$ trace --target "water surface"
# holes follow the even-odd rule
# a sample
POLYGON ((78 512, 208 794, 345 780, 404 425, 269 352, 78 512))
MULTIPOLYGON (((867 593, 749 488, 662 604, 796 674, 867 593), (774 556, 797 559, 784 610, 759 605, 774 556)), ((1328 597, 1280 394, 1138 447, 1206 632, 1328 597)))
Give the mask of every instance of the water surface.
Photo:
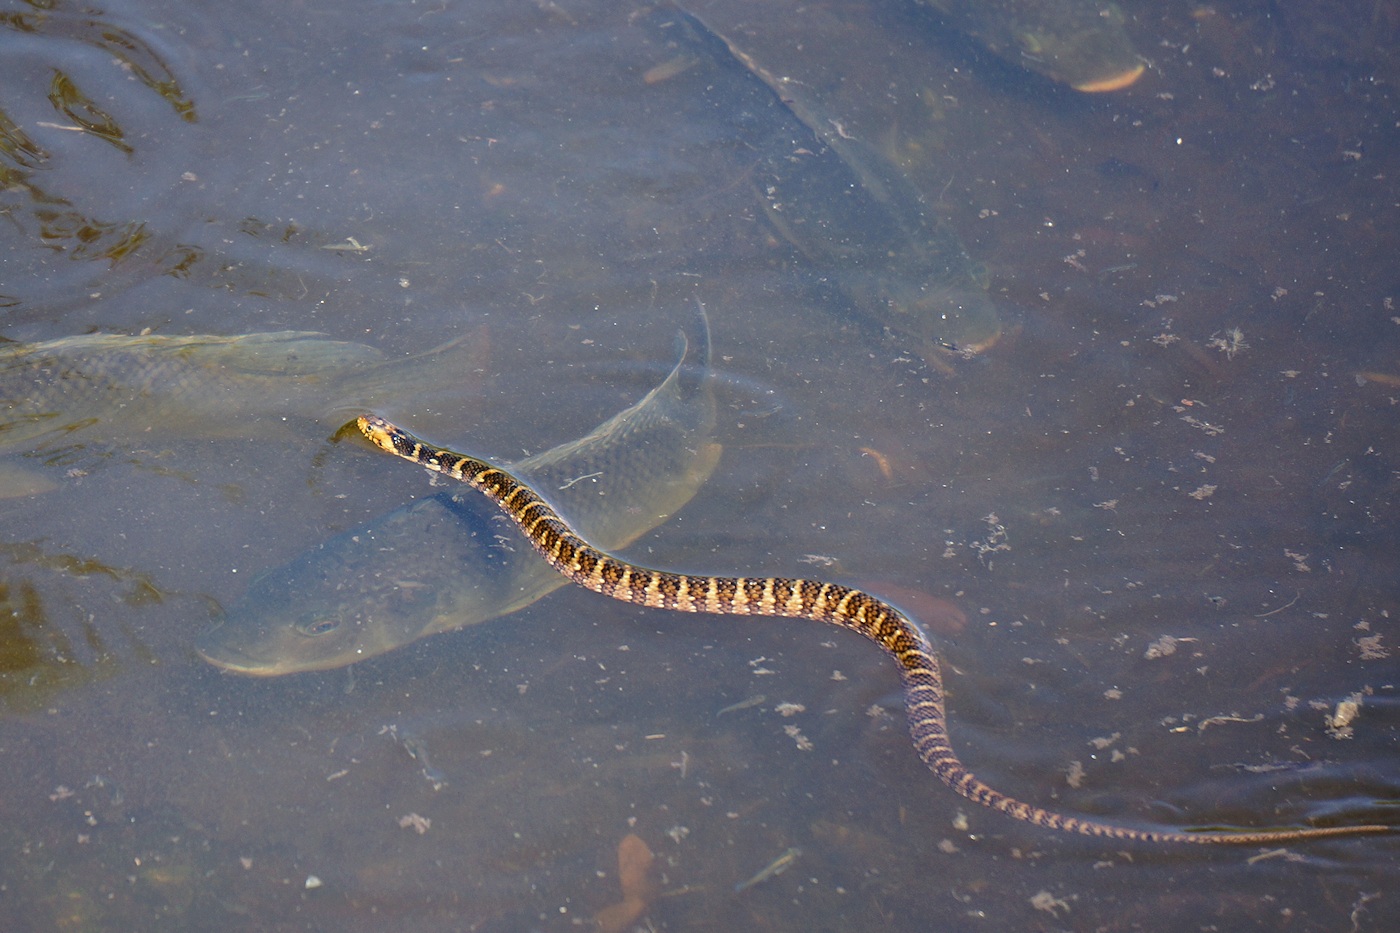
MULTIPOLYGON (((673 329, 693 291, 711 308, 726 459, 693 504, 630 551, 637 560, 688 571, 824 574, 886 590, 928 623, 949 660, 953 738, 971 768, 1002 791, 1071 813, 1182 826, 1393 820, 1397 792, 1397 363, 1395 3, 1312 15, 1258 2, 1123 4, 1150 69, 1129 91, 1090 98, 1046 84, 924 29, 917 11, 890 4, 695 3, 775 72, 805 82, 845 128, 895 157, 984 265, 1007 326, 999 345, 943 374, 863 323, 771 229, 719 118, 649 71, 666 58, 622 4, 483 2, 232 4, 131 1, 56 7, 61 23, 0 31, 0 109, 44 153, 5 151, 3 336, 29 342, 85 332, 223 333, 313 329, 404 357, 472 332, 482 364, 383 412, 435 440, 508 460, 565 441, 640 397, 670 367, 673 329), (59 72, 123 132, 84 131, 50 96, 59 72), (1327 718, 1359 694, 1349 734, 1327 718)), ((866 642, 806 623, 666 616, 565 589, 523 613, 343 671, 260 682, 222 675, 193 656, 192 637, 260 571, 429 489, 407 465, 281 422, 237 438, 152 437, 149 446, 57 445, 26 462, 60 482, 52 494, 0 503, 6 671, 0 696, 0 913, 13 928, 566 930, 619 900, 617 846, 634 832, 657 854, 644 921, 656 929, 1390 929, 1399 917, 1393 837, 1326 842, 1279 851, 1131 849, 1052 834, 973 806, 935 782, 909 748, 891 664, 866 642), (736 894, 733 889, 794 845, 803 853, 788 871, 736 894)), ((32 26, 40 6, 9 3, 32 26)))

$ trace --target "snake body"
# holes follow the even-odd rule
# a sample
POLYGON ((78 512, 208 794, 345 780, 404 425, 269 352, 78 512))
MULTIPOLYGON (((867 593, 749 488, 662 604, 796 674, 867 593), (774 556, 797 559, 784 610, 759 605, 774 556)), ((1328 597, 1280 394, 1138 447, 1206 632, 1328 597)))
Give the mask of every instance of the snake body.
POLYGON ((899 665, 911 738, 922 761, 943 783, 974 802, 1041 827, 1108 839, 1160 843, 1227 844, 1263 844, 1388 831, 1384 825, 1355 825, 1238 832, 1194 833, 1138 829, 1065 815, 1020 801, 985 785, 961 762, 949 741, 940 660, 924 633, 897 608, 859 589, 817 580, 770 577, 725 577, 681 574, 638 567, 602 552, 582 539, 547 501, 521 480, 485 461, 427 444, 378 416, 368 415, 358 418, 359 429, 379 448, 468 484, 498 504, 549 564, 577 585, 625 602, 676 611, 803 618, 833 624, 860 633, 892 655, 899 665))

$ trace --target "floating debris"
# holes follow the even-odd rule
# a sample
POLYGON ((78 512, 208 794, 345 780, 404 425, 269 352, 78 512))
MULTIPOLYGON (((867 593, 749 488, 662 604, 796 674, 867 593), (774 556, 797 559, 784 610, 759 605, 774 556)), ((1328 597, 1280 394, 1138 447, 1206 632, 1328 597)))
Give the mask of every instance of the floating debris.
POLYGON ((1248 348, 1249 344, 1245 342, 1243 332, 1238 328, 1230 328, 1223 332, 1213 335, 1207 342, 1207 346, 1223 353, 1230 361, 1239 353, 1248 348))
POLYGON ((323 250, 358 253, 366 252, 370 250, 370 246, 360 244, 354 237, 348 237, 341 243, 328 244, 318 247, 323 250))
POLYGON ((1265 718, 1262 713, 1255 714, 1255 716, 1247 718, 1235 713, 1220 715, 1209 717, 1200 721, 1197 725, 1198 732, 1202 732, 1209 726, 1230 723, 1252 723, 1261 721, 1265 718))
POLYGON ((814 746, 810 740, 805 736, 797 726, 793 725, 784 726, 784 732, 795 741, 797 748, 802 751, 809 751, 813 750, 814 746))
POLYGON ((1383 635, 1378 634, 1358 638, 1353 640, 1359 651, 1361 660, 1378 660, 1390 657, 1390 650, 1381 644, 1383 635))
POLYGON ((1179 644, 1188 643, 1198 641, 1194 638, 1180 638, 1168 635, 1163 635, 1148 646, 1143 655, 1144 659, 1153 660, 1171 655, 1175 653, 1179 644))
POLYGON ((1031 904, 1036 910, 1047 912, 1058 919, 1060 910, 1069 911, 1071 906, 1064 900, 1057 898, 1047 890, 1042 890, 1029 899, 1031 904))
POLYGON ((1357 692, 1338 702, 1333 712, 1327 716, 1326 728, 1327 734, 1336 739, 1349 739, 1354 737, 1354 730, 1352 724, 1358 716, 1362 705, 1363 697, 1362 693, 1357 692))

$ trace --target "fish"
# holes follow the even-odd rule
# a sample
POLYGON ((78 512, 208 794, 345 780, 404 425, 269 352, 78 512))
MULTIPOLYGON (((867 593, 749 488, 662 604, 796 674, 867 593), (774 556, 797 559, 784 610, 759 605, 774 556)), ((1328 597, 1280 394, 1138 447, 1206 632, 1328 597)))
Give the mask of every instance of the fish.
MULTIPOLYGON (((51 447, 88 443, 128 446, 149 444, 151 436, 245 437, 287 417, 305 417, 335 429, 364 407, 392 393, 397 399, 428 386, 461 377, 453 353, 465 347, 462 338, 414 357, 390 361, 376 348, 304 330, 233 335, 125 335, 105 333, 65 337, 41 342, 0 344, 0 456, 17 453, 38 454, 51 447)), ((0 497, 52 490, 56 483, 42 475, 8 464, 0 466, 0 497)))
POLYGON ((796 847, 790 847, 752 877, 745 881, 735 885, 734 892, 738 893, 781 874, 793 865, 802 854, 801 848, 796 847))
MULTIPOLYGON (((215 627, 198 637, 194 647, 205 660, 229 672, 264 677, 338 668, 397 649, 420 639, 503 616, 528 606, 568 582, 513 533, 493 506, 469 490, 437 494, 405 505, 313 548, 283 566, 262 573, 215 627)), ((621 548, 659 525, 691 499, 716 468, 723 447, 713 439, 715 419, 708 326, 702 307, 680 336, 680 360, 664 381, 633 405, 579 438, 518 462, 512 467, 549 495, 558 508, 608 547, 621 548)))
POLYGON ((413 733, 400 731, 396 725, 388 725, 379 734, 387 734, 402 746, 409 756, 419 764, 421 773, 435 791, 439 791, 449 783, 446 774, 434 766, 429 758, 426 740, 413 733))
POLYGON ((829 280, 871 322, 892 332, 937 369, 946 369, 949 356, 970 356, 988 349, 1001 335, 1000 317, 988 293, 986 271, 971 259, 955 231, 931 211, 919 191, 893 163, 868 144, 841 131, 841 123, 827 116, 799 83, 773 75, 744 50, 686 10, 669 4, 644 19, 648 26, 677 56, 694 59, 694 67, 675 72, 697 82, 718 112, 731 114, 733 140, 744 158, 752 160, 750 178, 772 226, 809 261, 819 279, 829 280))
POLYGON ((932 9, 944 25, 967 35, 1003 59, 1079 91, 1089 93, 1111 92, 1132 86, 1145 70, 1145 63, 1138 54, 1125 28, 1126 17, 1117 4, 1103 0, 918 0, 922 5, 932 9))
POLYGON ((745 699, 729 705, 722 708, 715 713, 716 717, 731 713, 749 709, 760 705, 767 700, 765 695, 759 694, 745 699))

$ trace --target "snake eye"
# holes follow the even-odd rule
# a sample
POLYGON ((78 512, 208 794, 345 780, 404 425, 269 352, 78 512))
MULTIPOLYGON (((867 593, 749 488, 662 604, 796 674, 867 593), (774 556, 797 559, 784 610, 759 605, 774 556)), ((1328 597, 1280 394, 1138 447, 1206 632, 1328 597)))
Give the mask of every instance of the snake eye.
POLYGON ((341 619, 334 617, 317 616, 297 622, 296 629, 302 635, 315 638, 334 631, 340 627, 341 619))

